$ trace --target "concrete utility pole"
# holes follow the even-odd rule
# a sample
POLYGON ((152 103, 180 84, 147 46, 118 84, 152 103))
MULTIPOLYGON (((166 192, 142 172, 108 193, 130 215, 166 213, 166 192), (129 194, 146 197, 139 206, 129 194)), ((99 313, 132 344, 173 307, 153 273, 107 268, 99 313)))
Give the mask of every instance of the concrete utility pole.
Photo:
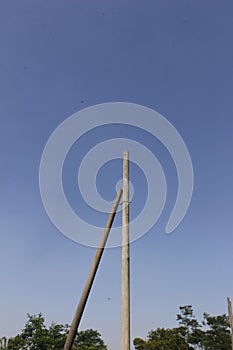
POLYGON ((119 204, 122 193, 121 188, 118 192, 111 211, 104 231, 103 235, 95 256, 87 281, 82 294, 75 314, 72 323, 71 327, 69 332, 64 346, 64 350, 71 350, 73 343, 77 333, 78 327, 80 323, 83 312, 89 295, 97 270, 103 253, 112 224, 119 204))
POLYGON ((130 269, 129 260, 130 256, 129 247, 129 155, 128 151, 124 151, 123 170, 123 196, 122 219, 122 274, 121 297, 121 350, 130 350, 130 269))
POLYGON ((232 345, 231 344, 232 350, 233 350, 233 322, 232 307, 231 301, 229 297, 227 297, 228 309, 229 320, 231 331, 231 343, 232 345))

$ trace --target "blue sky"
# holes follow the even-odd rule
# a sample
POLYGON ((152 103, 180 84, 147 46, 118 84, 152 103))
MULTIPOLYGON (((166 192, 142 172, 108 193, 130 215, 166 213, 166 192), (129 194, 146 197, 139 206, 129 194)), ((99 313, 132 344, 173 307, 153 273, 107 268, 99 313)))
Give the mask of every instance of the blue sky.
MULTIPOLYGON (((0 258, 1 280, 0 303, 0 336, 14 336, 24 325, 27 315, 42 312, 47 321, 70 323, 96 250, 69 241, 51 223, 42 205, 39 188, 39 165, 44 146, 53 130, 70 115, 86 107, 101 103, 119 101, 136 103, 152 108, 166 117, 177 129, 187 145, 193 162, 195 185, 191 205, 184 220, 172 235, 165 235, 165 227, 176 196, 177 182, 174 165, 165 149, 149 135, 129 127, 110 127, 92 131, 80 141, 82 152, 96 142, 112 137, 130 137, 142 143, 154 152, 162 165, 168 182, 168 196, 165 209, 158 222, 147 234, 131 245, 131 281, 132 337, 145 337, 148 331, 157 327, 172 327, 176 325, 175 316, 180 305, 192 304, 198 317, 205 311, 214 314, 226 313, 226 296, 233 297, 233 283, 230 277, 233 266, 232 253, 233 240, 232 231, 232 168, 233 56, 232 36, 233 28, 233 3, 229 0, 183 1, 153 0, 143 1, 78 1, 64 0, 18 1, 8 0, 0 3, 0 59, 1 173, 1 215, 0 258)), ((105 252, 80 328, 98 328, 111 350, 119 350, 120 314, 120 247, 105 252)), ((116 161, 106 165, 97 181, 99 190, 107 200, 112 200, 115 195, 115 182, 120 174, 120 162, 116 161)), ((80 148, 75 145, 68 156, 64 175, 66 191, 71 203, 75 208, 75 172, 80 148)), ((131 210, 133 215, 139 212, 145 197, 145 180, 139 169, 135 169, 134 199, 131 210)), ((90 212, 90 220, 106 220, 106 216, 98 216, 90 212)), ((80 210, 86 212, 86 207, 82 204, 80 210)))

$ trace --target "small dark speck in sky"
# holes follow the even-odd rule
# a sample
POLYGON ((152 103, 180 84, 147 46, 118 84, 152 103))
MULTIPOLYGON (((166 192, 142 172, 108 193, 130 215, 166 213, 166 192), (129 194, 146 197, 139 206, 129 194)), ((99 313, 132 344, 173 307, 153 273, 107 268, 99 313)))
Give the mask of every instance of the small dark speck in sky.
POLYGON ((81 101, 82 105, 84 102, 82 99, 81 101))

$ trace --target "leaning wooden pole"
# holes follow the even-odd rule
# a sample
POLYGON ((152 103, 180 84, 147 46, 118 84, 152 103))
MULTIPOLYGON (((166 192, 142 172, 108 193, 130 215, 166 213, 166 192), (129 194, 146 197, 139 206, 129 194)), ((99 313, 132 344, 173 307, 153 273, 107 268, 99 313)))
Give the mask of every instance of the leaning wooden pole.
POLYGON ((120 200, 122 193, 121 188, 118 192, 111 211, 104 231, 101 241, 98 248, 92 265, 89 274, 87 281, 82 293, 79 303, 72 322, 71 327, 69 332, 64 346, 64 350, 71 350, 81 319, 88 297, 99 265, 102 256, 107 240, 109 233, 113 223, 120 200))
POLYGON ((232 350, 233 350, 233 322, 232 307, 231 301, 229 297, 227 297, 228 310, 229 320, 231 332, 231 346, 232 350))
POLYGON ((122 219, 122 273, 121 296, 121 350, 130 350, 130 267, 129 260, 130 256, 129 245, 129 155, 128 151, 124 151, 123 170, 123 196, 122 219))

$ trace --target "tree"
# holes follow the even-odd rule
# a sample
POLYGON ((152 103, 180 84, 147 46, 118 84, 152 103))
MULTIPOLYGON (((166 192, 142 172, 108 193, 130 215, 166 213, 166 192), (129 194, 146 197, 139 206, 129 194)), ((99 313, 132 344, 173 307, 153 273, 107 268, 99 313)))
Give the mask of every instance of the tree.
POLYGON ((68 325, 63 326, 63 325, 52 322, 48 329, 49 341, 49 349, 52 350, 56 350, 63 349, 66 337, 68 333, 69 328, 68 325))
POLYGON ((192 305, 180 306, 180 314, 177 315, 177 319, 179 323, 179 327, 177 328, 169 329, 159 328, 148 333, 148 339, 144 340, 139 338, 134 338, 134 345, 136 350, 196 350, 231 350, 231 337, 228 317, 225 314, 217 316, 211 316, 205 312, 203 315, 203 319, 201 325, 196 319, 194 315, 192 305))
POLYGON ((34 316, 26 315, 28 316, 28 320, 20 336, 19 334, 14 338, 9 340, 8 347, 9 350, 22 349, 27 349, 28 347, 32 350, 36 350, 38 349, 45 350, 45 346, 46 330, 44 324, 44 319, 40 313, 38 316, 34 316))
MULTIPOLYGON (((15 337, 9 339, 7 349, 10 350, 63 350, 67 334, 70 326, 66 325, 59 324, 52 322, 48 329, 45 325, 45 319, 41 314, 32 316, 28 314, 28 319, 22 332, 15 337)), ((78 332, 74 342, 73 350, 107 350, 107 348, 100 336, 100 334, 95 330, 89 329, 89 330, 78 332)))
POLYGON ((180 325, 179 330, 180 328, 180 333, 184 338, 189 345, 194 347, 194 349, 198 348, 196 349, 202 348, 202 344, 204 335, 204 333, 201 328, 203 328, 202 327, 196 319, 194 315, 193 309, 191 305, 187 305, 185 306, 179 306, 180 314, 177 315, 177 321, 178 321, 180 325))
POLYGON ((6 349, 7 347, 7 339, 4 335, 0 340, 0 349, 6 349))
POLYGON ((134 339, 134 343, 135 349, 140 350, 188 350, 189 348, 188 344, 185 340, 180 334, 179 332, 179 328, 167 329, 161 328, 157 329, 149 332, 148 335, 148 339, 149 340, 145 341, 139 338, 134 339))
POLYGON ((148 349, 148 346, 147 341, 144 340, 140 338, 135 338, 133 342, 134 345, 136 350, 144 350, 148 349))
POLYGON ((231 350, 231 342, 230 329, 228 317, 224 314, 219 316, 210 316, 209 314, 205 313, 203 315, 204 320, 203 323, 204 325, 209 327, 210 328, 206 331, 202 342, 205 350, 231 350))
POLYGON ((181 314, 177 315, 177 319, 179 322, 184 333, 183 334, 185 338, 189 345, 194 346, 194 349, 213 350, 231 350, 231 343, 229 323, 228 317, 225 314, 217 316, 211 316, 206 313, 203 314, 203 318, 202 325, 206 327, 204 331, 202 327, 194 317, 193 310, 191 304, 186 306, 181 306, 180 308, 181 314))
POLYGON ((10 350, 16 350, 25 349, 25 343, 21 337, 20 336, 20 335, 15 336, 17 337, 11 338, 8 340, 8 344, 7 349, 10 350))
POLYGON ((74 347, 78 349, 76 350, 107 350, 107 348, 103 341, 100 337, 100 335, 96 330, 90 329, 85 331, 80 331, 77 336, 74 342, 74 347))

